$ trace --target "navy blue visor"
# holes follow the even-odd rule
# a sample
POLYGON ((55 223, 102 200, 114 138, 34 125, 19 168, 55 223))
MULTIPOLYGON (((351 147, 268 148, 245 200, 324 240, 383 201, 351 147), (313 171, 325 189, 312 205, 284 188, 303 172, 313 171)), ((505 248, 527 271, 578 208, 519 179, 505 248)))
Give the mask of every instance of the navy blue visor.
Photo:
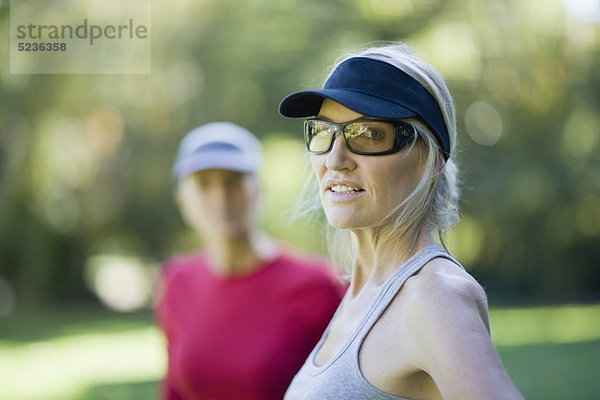
POLYGON ((365 116, 374 118, 395 120, 400 119, 417 118, 427 125, 434 134, 440 147, 445 160, 449 157, 451 149, 448 131, 439 104, 424 86, 405 72, 385 62, 364 57, 353 57, 341 63, 325 83, 323 89, 298 91, 291 94, 284 98, 279 105, 279 113, 283 116, 293 118, 303 118, 317 116, 324 98, 328 98, 348 108, 365 116))

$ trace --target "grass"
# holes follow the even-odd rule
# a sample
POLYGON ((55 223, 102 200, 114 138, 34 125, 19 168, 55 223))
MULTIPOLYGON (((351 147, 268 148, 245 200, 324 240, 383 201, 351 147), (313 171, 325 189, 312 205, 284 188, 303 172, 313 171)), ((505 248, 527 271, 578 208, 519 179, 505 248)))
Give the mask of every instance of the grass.
MULTIPOLYGON (((163 373, 166 362, 163 339, 154 326, 150 311, 124 315, 96 309, 64 309, 41 312, 17 313, 0 320, 0 399, 15 400, 135 400, 157 398, 157 384, 163 373)), ((600 400, 600 305, 569 305, 567 306, 493 309, 490 314, 494 341, 507 370, 516 384, 528 400, 600 400)))
POLYGON ((552 343, 525 345, 509 347, 500 347, 499 351, 505 366, 514 382, 528 400, 595 400, 600 399, 600 340, 561 344, 552 343))
POLYGON ((156 384, 164 370, 165 360, 163 339, 154 326, 151 312, 126 315, 112 313, 105 310, 72 309, 18 314, 5 319, 0 330, 0 399, 20 400, 155 399, 156 384))
POLYGON ((600 305, 562 305, 564 306, 491 309, 490 314, 492 337, 507 370, 512 379, 528 400, 600 400, 600 335, 600 305))

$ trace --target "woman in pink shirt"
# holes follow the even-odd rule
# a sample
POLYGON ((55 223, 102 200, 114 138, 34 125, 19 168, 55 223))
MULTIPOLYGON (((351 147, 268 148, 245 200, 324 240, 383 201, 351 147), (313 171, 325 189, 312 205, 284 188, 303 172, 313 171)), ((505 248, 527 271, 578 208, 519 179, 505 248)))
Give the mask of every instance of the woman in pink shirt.
POLYGON ((263 234, 257 226, 255 215, 260 186, 256 175, 261 159, 261 147, 257 139, 247 130, 228 122, 216 122, 199 127, 187 134, 181 142, 174 167, 174 174, 177 180, 176 200, 184 220, 203 238, 204 247, 195 253, 175 256, 166 262, 163 269, 156 315, 168 342, 168 367, 162 390, 164 400, 281 400, 288 385, 321 335, 340 301, 344 288, 323 259, 295 252, 263 234))

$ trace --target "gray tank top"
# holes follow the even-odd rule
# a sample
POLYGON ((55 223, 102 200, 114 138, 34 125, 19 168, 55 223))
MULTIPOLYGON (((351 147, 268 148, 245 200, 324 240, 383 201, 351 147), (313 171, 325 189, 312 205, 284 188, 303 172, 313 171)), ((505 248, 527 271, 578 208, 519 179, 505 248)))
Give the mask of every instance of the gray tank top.
MULTIPOLYGON (((358 399, 385 400, 409 400, 404 398, 385 393, 372 385, 364 378, 359 367, 359 351, 365 337, 383 313, 402 286, 406 280, 417 272, 427 263, 435 258, 442 257, 448 259, 462 268, 463 267, 440 246, 434 245, 421 249, 399 268, 386 280, 357 327, 346 343, 328 362, 321 366, 316 366, 315 357, 322 345, 331 327, 331 321, 318 343, 312 351, 303 366, 294 378, 285 395, 284 400, 334 400, 341 399, 345 400, 358 399)), ((332 320, 336 317, 337 311, 332 320)))

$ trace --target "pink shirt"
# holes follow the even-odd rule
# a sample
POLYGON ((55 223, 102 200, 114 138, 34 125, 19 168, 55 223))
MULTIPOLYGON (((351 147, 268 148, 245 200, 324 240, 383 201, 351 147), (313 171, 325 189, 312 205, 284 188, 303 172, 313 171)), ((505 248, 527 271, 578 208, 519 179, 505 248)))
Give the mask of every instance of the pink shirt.
POLYGON ((166 263, 162 276, 164 291, 156 310, 157 319, 167 336, 169 361, 167 374, 164 384, 164 398, 169 400, 282 399, 287 387, 322 334, 339 303, 345 289, 320 259, 302 260, 283 253, 251 274, 237 277, 223 277, 215 275, 207 266, 207 258, 201 253, 173 258, 166 263))

